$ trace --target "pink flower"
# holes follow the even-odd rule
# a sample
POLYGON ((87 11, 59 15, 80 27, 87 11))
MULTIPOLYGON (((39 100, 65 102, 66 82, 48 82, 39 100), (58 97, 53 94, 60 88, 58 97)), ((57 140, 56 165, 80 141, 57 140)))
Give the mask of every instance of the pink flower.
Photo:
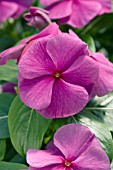
POLYGON ((94 53, 90 54, 90 57, 98 64, 99 70, 99 77, 97 83, 95 85, 92 95, 95 96, 95 95, 99 96, 103 96, 107 94, 113 90, 113 64, 102 54, 98 52, 96 53, 94 53))
MULTIPOLYGON (((96 83, 95 84, 92 94, 92 97, 97 96, 95 95, 99 96, 103 96, 107 94, 113 90, 113 65, 103 54, 98 52, 94 53, 93 53, 89 51, 89 56, 95 61, 98 66, 99 70, 99 76, 96 83)), ((74 32, 70 30, 69 32, 71 36, 79 39, 80 41, 80 39, 74 32)))
POLYGON ((31 26, 38 28, 40 30, 42 30, 43 29, 51 23, 51 19, 50 21, 48 14, 49 14, 49 12, 43 9, 35 7, 30 7, 30 13, 28 13, 24 15, 24 19, 28 21, 28 25, 31 26))
POLYGON ((47 0, 40 0, 43 5, 50 11, 49 16, 52 19, 58 19, 60 24, 68 24, 74 27, 78 28, 84 26, 95 17, 104 13, 110 13, 111 11, 111 0, 47 0))
POLYGON ((30 46, 34 43, 34 40, 36 40, 36 41, 44 38, 45 39, 46 37, 55 35, 59 34, 59 29, 57 24, 53 23, 50 25, 41 32, 38 34, 36 34, 32 36, 22 40, 19 44, 20 45, 18 45, 14 47, 12 47, 0 53, 0 65, 2 65, 6 64, 7 60, 13 59, 17 59, 19 61, 21 57, 29 47, 30 46))
POLYGON ((26 1, 22 0, 0 0, 0 23, 1 23, 11 17, 16 18, 20 16, 24 11, 32 5, 32 0, 24 0, 26 1))
POLYGON ((108 158, 106 154, 102 148, 99 142, 96 138, 94 134, 85 126, 78 124, 70 124, 60 128, 56 133, 55 132, 54 138, 52 143, 51 141, 47 147, 47 150, 41 150, 29 149, 27 153, 27 161, 29 165, 30 165, 29 170, 110 170, 110 163, 108 158))
POLYGON ((48 37, 44 39, 40 39, 40 41, 34 41, 31 47, 30 46, 22 56, 18 66, 19 68, 19 74, 18 78, 19 82, 19 94, 22 101, 28 106, 32 108, 37 110, 40 114, 47 118, 52 118, 65 117, 73 115, 77 113, 83 109, 88 102, 94 86, 98 78, 98 67, 96 63, 88 56, 89 54, 88 48, 86 44, 77 38, 74 38, 68 34, 64 33, 61 33, 52 37, 48 37))

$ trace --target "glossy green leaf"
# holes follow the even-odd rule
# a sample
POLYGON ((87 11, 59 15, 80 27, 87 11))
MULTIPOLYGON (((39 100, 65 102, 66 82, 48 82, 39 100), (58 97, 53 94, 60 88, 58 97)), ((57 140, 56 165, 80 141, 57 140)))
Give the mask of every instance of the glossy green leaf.
POLYGON ((9 137, 8 122, 8 112, 11 104, 15 96, 14 94, 6 93, 2 93, 4 94, 0 94, 0 139, 8 138, 9 137))
POLYGON ((29 148, 35 148, 39 149, 40 148, 42 144, 43 138, 51 122, 51 120, 46 119, 40 115, 34 110, 30 108, 23 104, 18 95, 13 102, 9 112, 9 128, 11 140, 13 145, 16 150, 20 155, 25 156, 26 152, 29 148))
POLYGON ((16 62, 15 60, 9 60, 6 65, 4 65, 0 66, 0 80, 8 81, 15 82, 16 76, 17 78, 18 71, 17 67, 16 62))
POLYGON ((0 170, 27 170, 28 169, 27 166, 26 166, 22 164, 12 163, 0 161, 0 170))
POLYGON ((0 139, 0 161, 4 159, 5 154, 6 150, 6 140, 0 139))

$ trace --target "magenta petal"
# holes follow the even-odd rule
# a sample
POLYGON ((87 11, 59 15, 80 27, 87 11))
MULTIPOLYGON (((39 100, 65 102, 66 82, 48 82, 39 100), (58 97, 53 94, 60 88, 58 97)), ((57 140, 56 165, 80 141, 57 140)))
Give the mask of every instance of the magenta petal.
POLYGON ((22 101, 28 106, 34 109, 39 109, 37 110, 43 109, 49 106, 49 105, 51 101, 52 89, 54 81, 55 80, 51 77, 45 76, 30 80, 26 79, 23 79, 19 73, 18 79, 19 81, 19 94, 22 101))
POLYGON ((113 64, 108 61, 101 53, 95 53, 92 57, 96 62, 98 64, 99 70, 99 78, 97 82, 93 91, 93 96, 97 95, 99 96, 103 96, 107 94, 113 90, 113 64))
POLYGON ((72 163, 73 169, 80 170, 110 170, 110 163, 108 158, 104 150, 100 147, 98 147, 98 144, 96 139, 95 139, 91 142, 90 143, 87 149, 72 163))
POLYGON ((43 5, 48 6, 54 4, 52 3, 56 3, 62 0, 40 0, 40 3, 43 5))
POLYGON ((28 169, 29 170, 40 170, 36 168, 30 166, 28 169))
MULTIPOLYGON (((92 142, 95 148, 96 147, 101 147, 99 142, 97 140, 94 135, 86 126, 79 124, 71 124, 62 127, 55 133, 54 138, 54 143, 57 148, 63 153, 66 159, 73 161, 79 157, 80 157, 83 152, 91 145, 92 142)), ((87 160, 87 157, 84 158, 87 160)))
POLYGON ((10 17, 16 12, 18 8, 18 4, 11 2, 2 1, 1 3, 0 1, 0 22, 2 22, 10 17))
POLYGON ((30 47, 29 48, 22 57, 19 63, 19 71, 24 78, 30 79, 44 75, 49 75, 53 73, 53 70, 55 70, 55 67, 51 59, 48 55, 46 51, 46 46, 47 40, 42 40, 40 41, 35 41, 35 43, 30 47))
POLYGON ((51 19, 57 19, 58 17, 58 19, 66 17, 70 15, 72 11, 72 1, 61 1, 60 3, 53 5, 47 8, 47 10, 49 10, 50 11, 49 16, 51 19), (63 12, 62 10, 63 7, 63 12))
POLYGON ((41 168, 51 165, 57 164, 57 165, 62 163, 64 158, 60 156, 51 155, 49 152, 40 150, 30 149, 29 151, 28 149, 27 156, 27 161, 30 166, 37 168, 41 168))
POLYGON ((90 95, 92 91, 94 86, 97 81, 99 74, 99 69, 97 64, 90 58, 88 57, 90 56, 87 56, 83 59, 82 57, 75 61, 71 67, 63 73, 63 79, 67 82, 72 84, 79 85, 85 88, 89 93, 90 95))
POLYGON ((99 13, 100 15, 104 13, 110 13, 112 9, 112 4, 111 0, 94 0, 100 3, 102 7, 99 13))
POLYGON ((50 39, 47 43, 47 51, 49 55, 53 61, 57 69, 57 70, 62 71, 64 71, 72 65, 73 63, 78 57, 88 55, 88 49, 87 45, 83 42, 80 41, 82 40, 76 39, 67 34, 63 33, 61 34, 56 36, 50 39))
MULTIPOLYGON (((47 166, 42 168, 35 168, 30 166, 28 170, 67 170, 64 166, 60 165, 49 165, 51 166, 47 166)), ((70 170, 74 170, 72 169, 67 169, 70 170)))
POLYGON ((87 103, 89 99, 89 96, 87 92, 84 88, 80 86, 74 85, 67 83, 61 79, 60 80, 56 80, 53 87, 53 91, 50 105, 46 109, 42 110, 39 110, 37 111, 45 117, 48 118, 54 118, 67 117, 73 115, 77 113, 83 109, 87 103))
POLYGON ((24 50, 25 44, 19 44, 21 45, 15 46, 4 51, 0 53, 0 65, 6 64, 7 60, 14 59, 19 59, 19 58, 21 55, 23 48, 24 50))
POLYGON ((85 25, 98 14, 101 8, 101 5, 98 3, 93 1, 89 2, 91 1, 84 1, 86 0, 79 2, 77 4, 75 3, 77 2, 73 3, 73 6, 72 13, 68 22, 68 24, 69 24, 74 27, 78 28, 83 26, 85 25))

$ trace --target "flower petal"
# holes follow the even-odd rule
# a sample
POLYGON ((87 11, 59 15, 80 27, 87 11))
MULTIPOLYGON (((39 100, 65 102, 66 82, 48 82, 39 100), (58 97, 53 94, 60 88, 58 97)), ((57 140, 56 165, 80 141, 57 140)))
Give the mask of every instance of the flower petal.
POLYGON ((48 55, 46 51, 46 47, 47 39, 47 38, 40 41, 35 41, 32 46, 28 48, 24 54, 23 54, 21 59, 19 63, 19 71, 24 78, 30 79, 44 75, 47 75, 52 74, 55 69, 56 69, 51 59, 48 55))
POLYGON ((110 163, 108 158, 104 150, 100 147, 99 147, 96 145, 94 144, 98 141, 94 140, 93 139, 92 143, 90 143, 89 147, 72 163, 73 169, 77 169, 80 170, 78 169, 87 170, 110 170, 110 163))
POLYGON ((48 118, 54 118, 67 117, 73 115, 77 113, 83 109, 87 103, 89 99, 89 96, 87 92, 83 87, 74 85, 67 83, 64 81, 60 79, 54 83, 52 96, 50 106, 49 104, 48 108, 41 110, 39 110, 37 111, 45 117, 48 118))
POLYGON ((19 57, 20 57, 23 50, 25 46, 25 44, 21 44, 16 46, 15 46, 8 49, 0 53, 0 65, 2 65, 6 64, 7 60, 14 59, 19 59, 19 57))
MULTIPOLYGON (((54 145, 64 154, 65 158, 71 161, 73 161, 77 159, 81 154, 85 152, 89 146, 93 143, 94 147, 101 147, 99 142, 98 141, 95 137, 93 133, 85 126, 80 124, 69 124, 62 127, 55 133, 54 138, 54 145)), ((85 159, 87 160, 87 156, 85 159)))
POLYGON ((26 79, 23 79, 21 75, 19 74, 18 78, 19 82, 19 94, 22 101, 28 106, 34 109, 38 109, 38 110, 46 108, 50 103, 51 101, 52 89, 54 81, 55 80, 51 77, 47 76, 34 79, 30 80, 26 79))
POLYGON ((49 16, 51 19, 57 19, 58 17, 58 19, 66 17, 70 15, 72 11, 72 1, 62 1, 58 3, 51 6, 46 9, 49 11, 50 11, 49 16), (63 10, 62 12, 62 8, 63 6, 63 10))
POLYGON ((104 13, 110 13, 112 9, 112 4, 111 0, 94 0, 100 3, 102 7, 99 13, 101 15, 104 13))
POLYGON ((113 90, 113 64, 108 61, 101 53, 95 53, 92 57, 96 62, 98 64, 99 70, 99 78, 96 84, 94 89, 93 90, 93 94, 92 94, 93 96, 97 95, 99 96, 103 96, 107 94, 113 90))
POLYGON ((73 63, 78 57, 88 55, 88 48, 86 44, 78 39, 76 39, 69 35, 64 33, 61 33, 61 34, 54 37, 50 39, 47 43, 47 52, 53 61, 57 69, 57 70, 64 71, 72 65, 73 63))
POLYGON ((18 4, 11 2, 1 1, 0 4, 0 22, 3 22, 4 21, 10 17, 12 17, 12 15, 16 12, 18 8, 18 4))
POLYGON ((101 8, 101 5, 97 2, 92 1, 88 1, 83 0, 83 1, 77 3, 77 5, 75 1, 73 4, 73 7, 71 16, 70 17, 68 22, 67 23, 72 26, 77 28, 81 27, 85 25, 98 14, 101 8))
POLYGON ((43 168, 47 166, 57 164, 55 165, 61 164, 64 158, 60 156, 51 155, 49 152, 41 150, 30 149, 29 151, 28 149, 27 156, 27 163, 31 166, 37 168, 43 168))
POLYGON ((88 56, 87 56, 83 59, 82 57, 75 61, 71 67, 63 73, 63 79, 67 82, 72 84, 79 85, 83 87, 87 90, 90 95, 92 91, 94 86, 97 81, 99 74, 99 69, 97 64, 88 56))
POLYGON ((60 1, 62 0, 48 0, 50 1, 44 0, 40 0, 40 3, 45 6, 49 6, 60 1))

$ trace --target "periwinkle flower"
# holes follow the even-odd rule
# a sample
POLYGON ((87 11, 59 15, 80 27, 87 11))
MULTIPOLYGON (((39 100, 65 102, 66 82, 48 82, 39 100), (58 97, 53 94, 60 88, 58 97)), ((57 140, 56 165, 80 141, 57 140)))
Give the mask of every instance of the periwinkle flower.
POLYGON ((30 7, 30 11, 29 9, 30 12, 24 15, 24 19, 28 21, 28 25, 31 26, 35 27, 40 30, 42 30, 43 29, 51 23, 51 21, 48 15, 49 13, 49 12, 41 8, 34 7, 30 7))
POLYGON ((46 150, 43 150, 29 149, 27 153, 27 161, 30 166, 29 165, 29 170, 110 170, 110 163, 108 158, 106 154, 102 148, 99 142, 95 136, 86 126, 78 124, 69 124, 62 127, 55 133, 53 141, 51 141, 48 145, 46 150))
POLYGON ((95 17, 104 13, 110 13, 111 11, 112 6, 111 4, 111 0, 47 0, 40 0, 41 3, 46 7, 48 7, 45 9, 49 10, 49 17, 52 19, 58 19, 60 24, 68 24, 74 27, 78 28, 84 26, 95 17))
POLYGON ((2 65, 6 64, 7 61, 11 59, 17 59, 19 63, 19 61, 25 51, 34 43, 35 39, 36 41, 44 38, 45 40, 45 38, 59 34, 59 32, 60 32, 57 24, 53 23, 51 24, 46 28, 38 34, 36 34, 30 37, 26 38, 21 41, 20 42, 17 46, 12 47, 0 53, 0 65, 2 65))
POLYGON ((61 34, 55 36, 44 39, 40 39, 40 41, 35 41, 32 46, 28 48, 22 56, 18 66, 19 70, 19 74, 18 78, 19 82, 19 94, 22 101, 28 106, 32 108, 37 110, 40 114, 47 118, 67 117, 75 114, 82 110, 88 102, 94 86, 98 78, 98 67, 96 63, 88 56, 89 54, 88 48, 86 44, 77 38, 74 38, 68 34, 64 33, 59 33, 61 34))
POLYGON ((13 18, 17 18, 18 17, 27 9, 32 5, 32 0, 0 0, 0 23, 1 23, 11 17, 13 18))

